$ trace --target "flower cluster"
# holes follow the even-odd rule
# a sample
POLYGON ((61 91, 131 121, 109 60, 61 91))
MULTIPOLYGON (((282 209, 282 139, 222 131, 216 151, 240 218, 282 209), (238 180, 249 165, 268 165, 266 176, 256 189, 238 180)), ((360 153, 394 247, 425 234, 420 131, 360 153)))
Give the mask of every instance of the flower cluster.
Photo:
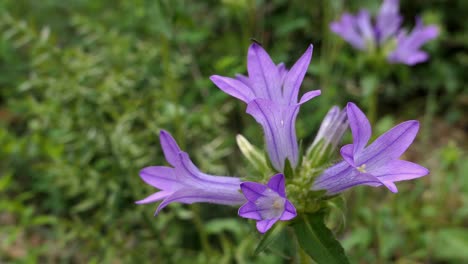
POLYGON ((330 27, 332 31, 340 36, 355 48, 361 50, 373 52, 378 48, 382 49, 387 59, 390 63, 400 63, 408 65, 414 65, 428 60, 428 54, 420 50, 421 46, 438 36, 438 29, 435 25, 424 26, 420 18, 416 18, 416 25, 411 33, 407 33, 401 26, 403 20, 399 12, 399 0, 384 0, 384 1, 375 19, 375 23, 372 23, 371 17, 368 11, 364 9, 354 15, 346 13, 337 21, 331 23, 330 27))
MULTIPOLYGON (((246 112, 250 115, 262 126, 265 137, 266 147, 272 170, 278 172, 268 179, 267 183, 244 181, 238 177, 208 175, 200 171, 193 163, 187 153, 181 150, 172 136, 166 131, 160 131, 160 143, 166 159, 170 166, 151 166, 140 170, 140 177, 148 184, 160 190, 137 203, 142 204, 162 201, 157 209, 156 213, 172 202, 189 204, 199 202, 236 206, 242 205, 238 211, 240 217, 256 220, 258 232, 265 233, 278 221, 292 220, 298 213, 294 204, 295 200, 288 200, 286 192, 288 183, 293 187, 298 184, 298 178, 305 178, 302 190, 306 193, 302 196, 291 192, 291 197, 304 197, 308 195, 325 197, 337 194, 355 185, 385 186, 393 192, 397 191, 394 182, 416 178, 428 174, 428 170, 419 165, 398 159, 415 139, 419 126, 417 121, 404 122, 388 131, 366 147, 371 135, 371 126, 363 112, 354 103, 348 103, 346 109, 332 108, 325 117, 315 140, 303 157, 299 152, 295 128, 295 121, 301 105, 320 94, 319 90, 307 92, 298 100, 299 90, 312 58, 312 46, 310 46, 289 71, 282 63, 275 64, 265 50, 259 45, 255 43, 249 47, 247 59, 248 76, 239 75, 234 78, 215 75, 210 78, 221 90, 247 104, 246 112), (329 161, 325 163, 313 162, 327 153, 334 152, 349 124, 354 142, 341 148, 342 161, 328 168, 329 161)), ((380 38, 389 38, 389 33, 380 31, 380 38)))

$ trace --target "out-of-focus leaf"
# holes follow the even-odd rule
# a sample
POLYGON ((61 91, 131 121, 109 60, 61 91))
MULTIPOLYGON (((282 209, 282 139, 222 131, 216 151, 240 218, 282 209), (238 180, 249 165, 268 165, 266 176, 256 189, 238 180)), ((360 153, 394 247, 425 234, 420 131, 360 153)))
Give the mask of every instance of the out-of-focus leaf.
POLYGON ((332 232, 328 229, 324 223, 324 218, 325 214, 320 211, 319 212, 306 214, 298 217, 298 218, 293 225, 299 243, 302 249, 315 261, 320 264, 331 264, 335 263, 338 264, 349 263, 343 248, 335 238, 332 232))

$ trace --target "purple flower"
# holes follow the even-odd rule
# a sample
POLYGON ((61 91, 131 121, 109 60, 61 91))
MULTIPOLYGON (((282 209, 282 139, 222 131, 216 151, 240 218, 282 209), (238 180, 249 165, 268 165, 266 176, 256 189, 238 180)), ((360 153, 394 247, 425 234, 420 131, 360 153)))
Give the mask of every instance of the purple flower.
POLYGON ((283 63, 276 65, 271 59, 264 49, 258 44, 254 43, 249 48, 247 60, 248 76, 238 75, 234 78, 225 77, 216 75, 209 77, 220 89, 228 94, 241 100, 247 104, 247 113, 253 116, 258 123, 262 126, 264 131, 268 153, 272 164, 277 171, 283 171, 286 158, 290 161, 291 165, 295 167, 298 161, 298 147, 295 130, 295 122, 299 109, 300 105, 321 94, 319 89, 305 93, 298 102, 298 97, 300 86, 308 68, 312 55, 312 44, 288 72, 283 63))
POLYGON ((243 182, 241 185, 241 189, 247 201, 243 206, 239 208, 238 214, 242 217, 257 220, 256 226, 259 232, 264 233, 270 229, 278 220, 285 221, 293 219, 297 215, 295 207, 287 200, 285 192, 285 179, 283 174, 275 174, 266 185, 254 182, 243 182))
POLYGON ((173 167, 161 166, 152 166, 144 168, 140 172, 140 177, 148 184, 161 190, 149 196, 142 200, 135 202, 138 204, 145 204, 163 200, 156 210, 156 214, 162 209, 170 203, 177 202, 188 204, 199 202, 203 202, 227 205, 238 205, 244 203, 245 199, 240 191, 240 186, 241 182, 238 178, 222 176, 214 176, 202 173, 192 162, 187 153, 181 150, 172 136, 167 132, 163 130, 160 133, 160 141, 166 160, 173 167))
POLYGON ((401 29, 402 17, 399 13, 399 0, 384 0, 376 17, 375 24, 373 25, 369 14, 367 10, 361 10, 356 16, 345 12, 339 21, 331 22, 330 27, 332 31, 340 36, 355 48, 360 50, 373 51, 376 47, 380 47, 385 53, 387 60, 392 63, 401 63, 409 65, 414 65, 426 61, 429 56, 424 52, 419 50, 421 46, 438 35, 438 30, 434 25, 424 27, 418 18, 416 26, 410 35, 407 35, 403 29, 401 29), (394 42, 398 43, 394 49, 382 48, 385 47, 391 47, 394 42))
POLYGON ((322 189, 327 190, 328 195, 336 194, 356 185, 369 185, 374 187, 384 185, 393 192, 398 192, 394 182, 413 179, 427 175, 430 172, 425 168, 417 164, 399 159, 399 158, 414 140, 419 128, 419 122, 414 120, 404 122, 396 126, 382 135, 366 148, 366 146, 371 136, 371 127, 369 121, 361 110, 354 103, 348 103, 347 108, 347 113, 353 137, 353 144, 343 146, 341 150, 343 161, 325 170, 316 180, 313 187, 314 190, 322 189))
POLYGON ((400 31, 397 37, 397 45, 395 50, 389 54, 388 58, 390 62, 395 63, 401 63, 409 65, 414 65, 428 60, 428 54, 420 49, 422 45, 438 36, 438 28, 435 26, 423 26, 421 19, 417 18, 416 21, 416 25, 412 32, 409 34, 403 31, 400 31))

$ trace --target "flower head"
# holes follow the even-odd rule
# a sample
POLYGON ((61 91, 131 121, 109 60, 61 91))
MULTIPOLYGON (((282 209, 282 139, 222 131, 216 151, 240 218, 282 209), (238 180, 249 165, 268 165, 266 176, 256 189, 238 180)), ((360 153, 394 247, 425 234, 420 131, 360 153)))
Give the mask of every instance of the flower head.
POLYGON ((362 10, 356 15, 346 13, 337 21, 330 23, 330 29, 352 45, 355 49, 370 51, 374 51, 376 47, 392 47, 392 49, 383 49, 387 60, 392 63, 401 63, 409 65, 414 65, 426 61, 429 56, 424 52, 419 50, 421 46, 438 35, 438 31, 436 27, 432 25, 427 27, 423 26, 419 18, 415 27, 411 34, 407 35, 403 29, 401 29, 402 17, 399 13, 399 0, 384 0, 378 13, 375 20, 375 24, 372 23, 368 10, 362 10))
POLYGON ((257 220, 256 226, 259 232, 264 233, 270 229, 278 220, 285 221, 293 219, 297 215, 295 207, 287 200, 285 192, 285 179, 283 174, 275 174, 266 185, 254 182, 243 182, 241 185, 241 189, 247 201, 238 211, 239 216, 246 218, 257 220))
POLYGON ((393 192, 398 192, 394 182, 413 179, 427 175, 430 172, 425 168, 417 164, 399 159, 413 141, 419 129, 419 122, 414 120, 404 122, 396 126, 382 135, 366 148, 366 146, 371 136, 371 127, 369 121, 361 110, 354 103, 348 103, 347 108, 347 113, 353 137, 353 144, 345 145, 341 150, 341 156, 345 160, 325 170, 323 174, 317 178, 312 189, 325 189, 329 195, 335 194, 357 185, 369 185, 374 187, 384 185, 393 192))
POLYGON ((247 61, 248 76, 238 75, 234 78, 225 77, 216 75, 211 76, 210 79, 222 90, 228 94, 241 100, 247 104, 247 111, 263 128, 265 136, 268 153, 272 164, 277 171, 283 171, 286 159, 289 160, 292 166, 296 166, 298 161, 298 146, 295 131, 295 122, 299 109, 300 105, 317 96, 320 94, 320 90, 311 91, 304 94, 298 102, 298 97, 300 86, 308 68, 312 55, 312 44, 290 70, 287 70, 282 63, 276 65, 264 49, 259 45, 255 43, 249 47, 247 61))
POLYGON ((148 184, 161 190, 135 203, 140 204, 150 203, 163 200, 157 209, 156 214, 171 202, 177 202, 189 204, 197 202, 203 202, 227 205, 236 205, 244 203, 245 199, 240 192, 240 179, 234 177, 220 176, 215 176, 202 173, 192 162, 187 153, 181 150, 171 135, 163 129, 160 133, 160 141, 166 159, 172 167, 164 166, 152 166, 144 168, 140 172, 140 177, 148 184))
POLYGON ((393 63, 401 63, 409 65, 414 65, 428 60, 429 56, 426 52, 420 50, 421 46, 427 42, 437 37, 438 33, 438 28, 435 26, 423 26, 421 19, 417 18, 416 21, 416 25, 412 32, 408 34, 404 31, 400 31, 396 39, 397 43, 396 49, 388 56, 389 61, 393 63))

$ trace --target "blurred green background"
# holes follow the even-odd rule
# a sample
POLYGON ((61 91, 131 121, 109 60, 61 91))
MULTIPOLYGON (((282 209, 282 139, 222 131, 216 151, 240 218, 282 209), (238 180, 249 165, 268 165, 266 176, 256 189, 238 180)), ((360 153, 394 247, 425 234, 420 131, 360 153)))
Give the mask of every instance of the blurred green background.
MULTIPOLYGON (((156 205, 137 206, 133 203, 155 191, 140 180, 137 172, 145 166, 165 164, 157 136, 160 129, 169 130, 202 170, 214 174, 243 176, 253 172, 242 157, 235 144, 235 134, 242 133, 258 146, 263 146, 262 130, 245 111, 245 105, 218 90, 207 78, 213 74, 228 76, 246 72, 246 52, 252 38, 262 43, 276 62, 284 61, 289 67, 313 42, 314 56, 301 91, 322 89, 322 96, 304 105, 298 118, 297 133, 303 144, 310 144, 326 111, 334 104, 344 106, 348 100, 366 106, 366 89, 377 84, 380 102, 376 129, 378 134, 403 120, 417 119, 423 122, 417 140, 405 155, 406 159, 422 164, 431 170, 431 174, 421 179, 398 184, 400 192, 396 196, 383 188, 358 187, 346 192, 346 222, 335 229, 353 263, 468 263, 468 160, 466 155, 468 120, 468 25, 466 21, 468 0, 426 0, 404 1, 401 5, 406 27, 413 27, 415 15, 420 14, 425 22, 437 24, 441 32, 440 37, 424 46, 432 58, 419 66, 388 65, 385 76, 376 79, 361 61, 359 53, 330 32, 328 24, 346 10, 354 12, 363 6, 376 12, 381 1, 277 0, 217 0, 201 1, 163 0, 107 1, 85 0, 1 0, 0 5, 0 263, 294 263, 294 259, 270 249, 256 257, 251 256, 259 238, 253 223, 237 217, 236 208, 205 204, 187 205, 173 204, 153 218, 156 205)), ((295 242, 280 240, 274 246, 295 242)))

